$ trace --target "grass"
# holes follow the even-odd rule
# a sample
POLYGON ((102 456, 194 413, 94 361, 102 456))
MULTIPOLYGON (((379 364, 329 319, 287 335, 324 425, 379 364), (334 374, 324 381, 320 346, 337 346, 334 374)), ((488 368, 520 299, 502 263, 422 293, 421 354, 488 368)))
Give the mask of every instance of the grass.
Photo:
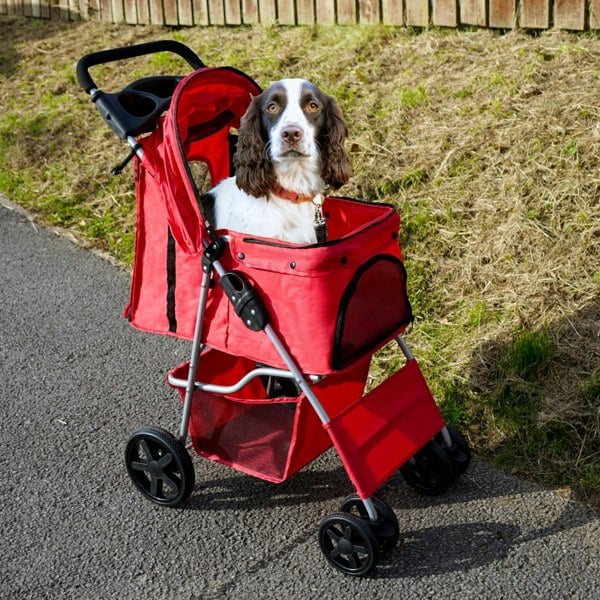
MULTIPOLYGON (((68 228, 84 244, 105 250, 127 265, 132 264, 135 201, 130 170, 113 179, 108 172, 128 151, 107 128, 75 81, 75 60, 89 51, 169 37, 190 45, 207 64, 236 66, 264 85, 283 76, 306 76, 338 98, 350 126, 349 147, 355 174, 341 194, 396 204, 403 220, 401 236, 416 322, 407 338, 448 421, 461 428, 477 453, 509 471, 550 485, 570 486, 580 498, 600 507, 600 177, 600 106, 597 101, 600 57, 600 38, 595 34, 544 33, 534 37, 517 32, 505 35, 487 31, 436 30, 419 32, 385 27, 258 27, 178 29, 118 26, 96 23, 63 23, 0 17, 0 191, 37 215, 40 221, 68 228)), ((186 71, 185 65, 162 55, 121 65, 99 66, 91 72, 103 90, 119 89, 139 76, 186 71)), ((376 356, 374 383, 398 368, 397 353, 386 349, 376 356)))

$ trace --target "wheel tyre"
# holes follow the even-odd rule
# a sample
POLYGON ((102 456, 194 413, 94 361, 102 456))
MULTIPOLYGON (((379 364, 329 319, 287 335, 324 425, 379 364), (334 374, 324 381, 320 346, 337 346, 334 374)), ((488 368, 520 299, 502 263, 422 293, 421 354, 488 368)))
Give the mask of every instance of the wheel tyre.
POLYGON ((452 446, 448 447, 444 442, 441 432, 437 435, 435 439, 443 448, 447 454, 453 466, 456 478, 460 477, 467 469, 471 461, 471 452, 468 443, 460 431, 451 426, 446 427, 452 441, 452 446))
POLYGON ((440 444, 436 440, 431 440, 407 463, 401 468, 400 472, 409 486, 424 495, 438 495, 446 491, 454 478, 454 468, 450 459, 440 444))
POLYGON ((381 553, 385 554, 391 551, 396 545, 400 536, 400 530, 398 521, 394 512, 388 504, 376 497, 371 497, 370 499, 376 510, 378 517, 378 521, 374 523, 370 521, 366 508, 363 502, 356 494, 352 494, 345 499, 340 508, 341 512, 357 515, 369 525, 376 537, 381 553))
POLYGON ((327 561, 336 569, 347 575, 361 577, 366 575, 374 569, 377 564, 379 557, 378 543, 370 527, 362 518, 346 513, 336 513, 324 518, 319 529, 319 541, 320 547, 327 561))
POLYGON ((125 457, 128 474, 139 491, 154 503, 165 506, 176 506, 184 502, 189 496, 194 487, 195 475, 193 466, 190 456, 182 442, 165 430, 157 428, 142 428, 133 434, 126 445, 125 457))

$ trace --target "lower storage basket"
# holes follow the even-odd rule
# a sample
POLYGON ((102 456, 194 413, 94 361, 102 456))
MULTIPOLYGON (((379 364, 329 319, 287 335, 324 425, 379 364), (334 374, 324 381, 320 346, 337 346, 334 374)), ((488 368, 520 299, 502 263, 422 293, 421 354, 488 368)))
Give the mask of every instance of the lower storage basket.
MULTIPOLYGON (((268 398, 266 385, 257 377, 239 391, 228 396, 195 390, 193 397, 189 427, 190 436, 195 450, 202 456, 262 479, 274 482, 282 482, 331 447, 331 440, 305 395, 268 398)), ((371 357, 367 356, 352 367, 329 376, 311 387, 330 418, 339 413, 362 397, 371 357)), ((201 355, 195 380, 204 384, 227 386, 232 385, 257 366, 253 361, 208 348, 201 355)), ((187 380, 189 369, 188 361, 172 370, 173 378, 187 380)), ((183 401, 186 389, 177 388, 183 401)))

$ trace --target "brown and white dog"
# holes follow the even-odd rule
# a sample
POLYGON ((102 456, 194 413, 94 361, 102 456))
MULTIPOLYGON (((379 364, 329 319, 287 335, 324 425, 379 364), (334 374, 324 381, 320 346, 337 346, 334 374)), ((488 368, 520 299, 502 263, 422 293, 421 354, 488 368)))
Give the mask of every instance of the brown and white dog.
POLYGON ((336 189, 347 182, 351 173, 350 163, 344 145, 348 130, 336 101, 308 81, 301 79, 284 79, 270 85, 268 89, 252 100, 241 122, 236 153, 234 157, 235 176, 222 181, 200 200, 211 216, 212 227, 303 244, 311 244, 317 241, 315 229, 315 206, 321 204, 326 187, 336 189))

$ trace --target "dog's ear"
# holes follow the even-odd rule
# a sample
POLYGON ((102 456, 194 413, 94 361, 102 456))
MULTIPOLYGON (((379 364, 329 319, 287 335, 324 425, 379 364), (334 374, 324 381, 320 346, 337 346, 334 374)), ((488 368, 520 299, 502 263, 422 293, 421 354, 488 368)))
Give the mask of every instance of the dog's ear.
POLYGON ((352 173, 350 160, 345 149, 345 143, 348 133, 348 128, 338 105, 334 98, 328 97, 326 108, 325 123, 320 138, 322 169, 322 178, 331 188, 336 189, 347 183, 352 173))
POLYGON ((253 98, 241 121, 238 133, 238 140, 236 152, 233 158, 237 186, 249 195, 256 197, 265 196, 275 186, 275 175, 272 163, 270 159, 267 147, 267 137, 261 119, 261 112, 262 94, 253 98))

